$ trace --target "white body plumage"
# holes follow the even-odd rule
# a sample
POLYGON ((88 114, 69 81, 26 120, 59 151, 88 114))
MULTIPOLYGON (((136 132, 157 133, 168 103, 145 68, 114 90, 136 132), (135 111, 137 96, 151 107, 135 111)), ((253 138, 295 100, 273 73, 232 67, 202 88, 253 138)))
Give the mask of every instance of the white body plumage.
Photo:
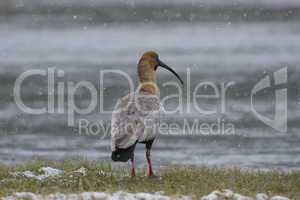
POLYGON ((116 105, 112 115, 111 128, 111 150, 114 151, 117 149, 125 149, 130 147, 138 142, 145 142, 150 141, 154 139, 158 133, 159 125, 160 108, 159 97, 155 95, 148 93, 131 93, 119 99, 116 105))

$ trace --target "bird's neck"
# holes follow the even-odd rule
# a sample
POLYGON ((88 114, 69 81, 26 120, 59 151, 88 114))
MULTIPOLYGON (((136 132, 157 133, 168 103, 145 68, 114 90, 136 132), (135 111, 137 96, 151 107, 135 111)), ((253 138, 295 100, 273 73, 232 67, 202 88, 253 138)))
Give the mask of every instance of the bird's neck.
POLYGON ((139 92, 146 92, 152 94, 156 94, 158 87, 157 89, 156 80, 155 67, 155 63, 154 61, 150 59, 146 59, 145 57, 142 57, 139 62, 138 65, 138 75, 140 83, 139 86, 139 92))
POLYGON ((155 81, 141 81, 139 87, 139 91, 140 93, 144 93, 157 94, 158 90, 157 92, 158 88, 155 81))

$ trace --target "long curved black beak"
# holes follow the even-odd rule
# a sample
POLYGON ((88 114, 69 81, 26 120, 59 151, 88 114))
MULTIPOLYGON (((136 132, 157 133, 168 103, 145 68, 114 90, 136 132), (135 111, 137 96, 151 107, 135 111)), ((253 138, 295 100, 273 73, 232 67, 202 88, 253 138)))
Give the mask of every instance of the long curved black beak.
MULTIPOLYGON (((180 76, 171 68, 167 65, 161 61, 159 59, 158 64, 158 66, 160 66, 166 69, 174 74, 178 79, 181 83, 183 86, 184 84, 184 83, 180 76)), ((157 67, 156 68, 157 70, 157 67)))

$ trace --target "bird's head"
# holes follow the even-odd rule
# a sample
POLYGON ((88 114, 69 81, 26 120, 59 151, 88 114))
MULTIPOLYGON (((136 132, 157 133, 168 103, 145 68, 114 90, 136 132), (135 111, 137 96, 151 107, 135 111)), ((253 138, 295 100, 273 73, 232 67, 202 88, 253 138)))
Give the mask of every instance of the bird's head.
POLYGON ((183 83, 183 82, 179 75, 170 67, 164 63, 159 59, 159 55, 156 52, 152 51, 148 51, 144 53, 140 59, 138 65, 138 73, 139 79, 141 83, 154 82, 155 82, 155 72, 158 68, 159 67, 165 68, 166 69, 172 73, 178 78, 182 85, 183 83))

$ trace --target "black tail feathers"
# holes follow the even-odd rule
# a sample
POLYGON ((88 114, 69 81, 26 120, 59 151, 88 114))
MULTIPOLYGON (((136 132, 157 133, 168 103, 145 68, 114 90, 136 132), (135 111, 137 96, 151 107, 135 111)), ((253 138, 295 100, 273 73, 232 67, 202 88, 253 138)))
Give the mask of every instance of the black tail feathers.
POLYGON ((113 151, 111 155, 111 159, 116 162, 126 162, 131 158, 132 158, 134 154, 134 150, 136 145, 136 142, 135 144, 125 149, 118 148, 114 151, 113 151))

